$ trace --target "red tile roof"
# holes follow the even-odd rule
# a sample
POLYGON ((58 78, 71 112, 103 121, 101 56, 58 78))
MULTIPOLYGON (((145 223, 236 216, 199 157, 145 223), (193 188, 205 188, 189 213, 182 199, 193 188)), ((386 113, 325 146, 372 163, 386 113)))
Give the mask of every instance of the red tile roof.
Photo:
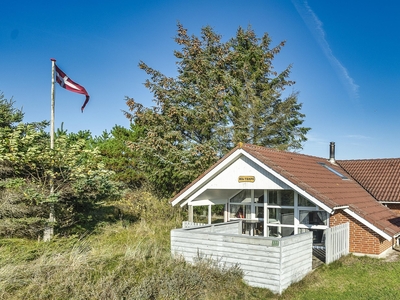
POLYGON ((339 206, 349 206, 349 209, 390 236, 400 233, 400 219, 396 214, 386 207, 378 202, 342 168, 338 165, 332 164, 326 159, 302 154, 277 150, 248 144, 245 144, 234 149, 200 176, 171 200, 173 201, 186 191, 207 174, 238 149, 241 148, 249 154, 294 184, 332 209, 339 206), (333 172, 331 170, 338 172, 349 179, 345 180, 333 172), (331 168, 330 170, 325 167, 321 163, 331 168))
POLYGON ((387 202, 400 202, 400 158, 395 159, 377 159, 355 160, 340 160, 336 162, 344 169, 365 189, 378 201, 387 202))
POLYGON ((305 191, 331 208, 348 205, 351 210, 375 226, 391 236, 400 232, 400 218, 392 211, 378 202, 344 170, 340 166, 332 164, 323 158, 288 152, 246 144, 242 148, 247 152, 284 177, 305 191), (344 180, 336 174, 319 164, 323 163, 335 171, 349 178, 349 180, 344 180))

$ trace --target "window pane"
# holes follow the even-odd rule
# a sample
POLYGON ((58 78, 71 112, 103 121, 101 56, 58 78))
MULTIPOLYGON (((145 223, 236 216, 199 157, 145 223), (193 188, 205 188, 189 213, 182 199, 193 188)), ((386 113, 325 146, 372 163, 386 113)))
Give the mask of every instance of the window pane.
POLYGON ((290 190, 282 190, 278 191, 269 191, 268 198, 269 196, 269 204, 274 204, 286 206, 294 206, 294 191, 290 190))
POLYGON ((294 234, 294 228, 288 227, 281 227, 269 226, 267 227, 269 235, 269 236, 274 237, 282 237, 289 236, 294 234))
POLYGON ((278 191, 269 191, 268 194, 268 203, 271 204, 278 204, 278 191))
POLYGON ((245 218, 247 219, 251 219, 251 205, 243 205, 245 214, 245 218))
POLYGON ((249 190, 243 190, 232 198, 230 200, 231 203, 251 203, 251 191, 249 190))
POLYGON ((258 222, 260 223, 256 223, 255 226, 255 230, 254 235, 261 236, 265 235, 264 234, 263 222, 258 222))
POLYGON ((230 204, 230 218, 251 218, 251 205, 244 205, 230 204))
POLYGON ((294 209, 288 209, 272 208, 268 208, 268 212, 269 216, 268 223, 275 224, 279 224, 294 225, 294 209))
POLYGON ((283 227, 282 226, 281 231, 283 237, 294 235, 294 228, 288 227, 283 227))
POLYGON ((254 199, 255 197, 254 202, 257 203, 264 203, 264 190, 254 190, 254 199))
POLYGON ((316 205, 303 196, 299 194, 298 197, 298 206, 311 207, 315 207, 316 205))
POLYGON ((280 228, 276 227, 268 226, 269 236, 276 237, 280 237, 282 236, 280 231, 278 229, 280 228))
POLYGON ((326 212, 322 211, 310 211, 300 210, 299 213, 300 220, 300 224, 311 225, 327 225, 328 215, 326 212))
POLYGON ((250 222, 243 221, 242 226, 242 234, 246 234, 256 236, 262 236, 264 235, 263 226, 263 222, 255 222, 248 223, 250 222))
POLYGON ((231 204, 230 207, 230 218, 244 218, 244 216, 243 207, 240 205, 235 205, 231 204))
POLYGON ((294 206, 294 192, 291 190, 282 190, 281 193, 281 205, 288 206, 294 206))
POLYGON ((264 207, 262 206, 256 206, 255 209, 255 214, 256 218, 264 218, 264 207))

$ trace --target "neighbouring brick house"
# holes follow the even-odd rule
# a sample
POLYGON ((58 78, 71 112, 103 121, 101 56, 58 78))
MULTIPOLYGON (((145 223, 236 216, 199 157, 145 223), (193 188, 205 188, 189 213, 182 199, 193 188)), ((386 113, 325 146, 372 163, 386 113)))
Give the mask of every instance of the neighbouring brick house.
POLYGON ((332 142, 330 159, 283 151, 247 144, 242 144, 235 148, 174 197, 171 201, 172 205, 188 205, 189 221, 193 221, 193 206, 207 206, 209 224, 211 220, 211 206, 216 205, 224 205, 224 222, 242 219, 249 234, 267 237, 271 236, 282 237, 312 231, 314 244, 324 244, 324 233, 327 228, 348 222, 350 223, 350 252, 363 254, 382 255, 396 243, 400 233, 400 218, 394 210, 400 211, 400 159, 374 160, 346 160, 334 161, 334 145, 332 142))

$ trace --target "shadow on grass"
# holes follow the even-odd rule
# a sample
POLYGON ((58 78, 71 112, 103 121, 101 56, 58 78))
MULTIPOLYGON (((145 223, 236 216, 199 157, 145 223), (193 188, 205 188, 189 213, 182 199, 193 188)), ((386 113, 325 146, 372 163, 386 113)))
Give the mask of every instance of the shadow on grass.
POLYGON ((111 224, 121 223, 121 226, 125 227, 132 223, 136 222, 139 218, 136 216, 123 211, 111 201, 110 202, 92 203, 89 202, 85 203, 79 203, 74 205, 74 209, 75 213, 72 220, 66 224, 65 222, 60 222, 61 226, 56 226, 55 229, 57 234, 62 235, 67 235, 76 234, 80 235, 89 232, 93 232, 106 225, 111 224))

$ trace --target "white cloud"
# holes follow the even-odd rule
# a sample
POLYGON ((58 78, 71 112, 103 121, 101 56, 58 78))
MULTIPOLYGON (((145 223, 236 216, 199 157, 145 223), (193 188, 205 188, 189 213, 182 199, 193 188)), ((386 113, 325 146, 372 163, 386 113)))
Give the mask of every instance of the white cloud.
POLYGON ((330 143, 325 139, 319 137, 309 133, 308 135, 307 133, 307 142, 318 143, 316 144, 321 144, 325 145, 330 143))
POLYGON ((335 70, 343 84, 346 88, 349 94, 352 99, 358 99, 358 91, 359 87, 354 81, 347 70, 339 60, 335 56, 329 44, 326 39, 326 35, 323 28, 323 24, 317 16, 313 11, 308 4, 306 0, 302 1, 298 0, 292 0, 292 2, 301 17, 305 23, 323 51, 324 54, 327 58, 335 70))
POLYGON ((363 136, 365 135, 349 134, 351 135, 347 135, 343 137, 347 138, 361 140, 373 139, 371 138, 373 137, 363 136))

